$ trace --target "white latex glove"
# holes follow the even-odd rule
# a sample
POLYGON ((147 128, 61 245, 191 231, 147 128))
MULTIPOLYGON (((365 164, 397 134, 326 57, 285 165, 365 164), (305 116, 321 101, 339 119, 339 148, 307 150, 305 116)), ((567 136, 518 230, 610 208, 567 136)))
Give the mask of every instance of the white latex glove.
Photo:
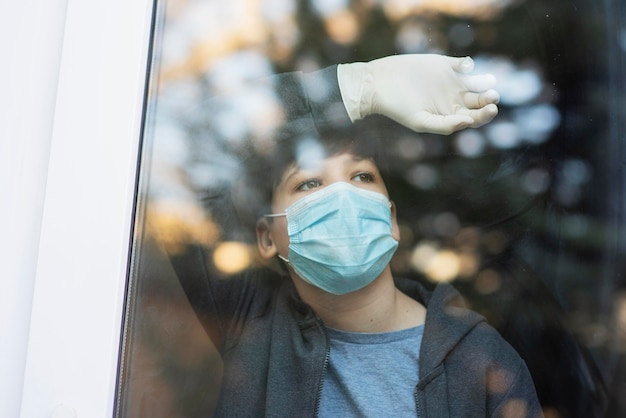
POLYGON ((338 75, 340 90, 344 104, 352 121, 358 120, 370 114, 382 114, 415 131, 442 134, 449 134, 455 131, 469 127, 479 127, 491 121, 498 113, 499 94, 493 89, 496 81, 494 76, 489 74, 475 75, 468 74, 474 69, 474 61, 469 57, 458 58, 432 54, 408 54, 391 56, 364 63, 343 64, 338 66, 338 75))

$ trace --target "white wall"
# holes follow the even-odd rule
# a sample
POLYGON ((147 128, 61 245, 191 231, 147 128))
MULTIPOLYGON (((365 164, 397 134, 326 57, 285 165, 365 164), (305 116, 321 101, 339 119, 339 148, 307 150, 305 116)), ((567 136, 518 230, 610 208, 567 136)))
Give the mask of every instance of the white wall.
POLYGON ((0 3, 0 368, 0 415, 4 417, 47 417, 63 410, 80 417, 112 416, 112 412, 129 243, 151 10, 151 0, 27 0, 0 3))
POLYGON ((0 2, 0 128, 0 371, 0 415, 14 417, 19 415, 34 283, 35 277, 47 171, 65 16, 66 0, 28 0, 20 2, 0 2))

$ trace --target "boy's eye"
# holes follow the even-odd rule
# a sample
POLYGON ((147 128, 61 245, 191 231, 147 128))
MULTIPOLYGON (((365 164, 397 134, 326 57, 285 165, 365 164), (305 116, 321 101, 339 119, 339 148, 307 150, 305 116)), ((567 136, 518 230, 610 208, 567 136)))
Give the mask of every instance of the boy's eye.
POLYGON ((357 174, 352 178, 354 181, 361 182, 370 183, 374 181, 374 177, 373 174, 366 172, 362 172, 357 174))
POLYGON ((321 186, 321 180, 319 179, 309 179, 299 184, 296 188, 299 191, 307 191, 321 186))

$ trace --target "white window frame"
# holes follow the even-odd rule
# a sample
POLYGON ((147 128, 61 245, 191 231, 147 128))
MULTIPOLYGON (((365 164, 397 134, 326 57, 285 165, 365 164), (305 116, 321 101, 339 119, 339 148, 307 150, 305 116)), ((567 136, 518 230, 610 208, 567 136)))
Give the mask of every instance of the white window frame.
POLYGON ((5 278, 0 280, 2 313, 0 356, 2 365, 13 364, 0 374, 0 415, 30 417, 113 417, 127 273, 128 269, 145 86, 154 0, 28 0, 0 5, 3 41, 0 46, 8 46, 0 73, 0 86, 7 95, 0 99, 0 147, 3 179, 10 175, 13 180, 0 182, 0 190, 6 198, 0 210, 0 220, 9 232, 0 236, 5 278))

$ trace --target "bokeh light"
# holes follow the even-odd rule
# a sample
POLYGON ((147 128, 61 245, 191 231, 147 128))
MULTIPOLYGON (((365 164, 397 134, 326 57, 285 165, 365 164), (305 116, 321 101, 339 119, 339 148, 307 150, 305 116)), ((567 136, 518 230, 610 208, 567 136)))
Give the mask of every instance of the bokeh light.
POLYGON ((252 261, 251 250, 248 246, 240 242, 222 242, 217 245, 213 253, 213 262, 216 268, 225 273, 230 274, 237 273, 244 270, 250 266, 252 261))

